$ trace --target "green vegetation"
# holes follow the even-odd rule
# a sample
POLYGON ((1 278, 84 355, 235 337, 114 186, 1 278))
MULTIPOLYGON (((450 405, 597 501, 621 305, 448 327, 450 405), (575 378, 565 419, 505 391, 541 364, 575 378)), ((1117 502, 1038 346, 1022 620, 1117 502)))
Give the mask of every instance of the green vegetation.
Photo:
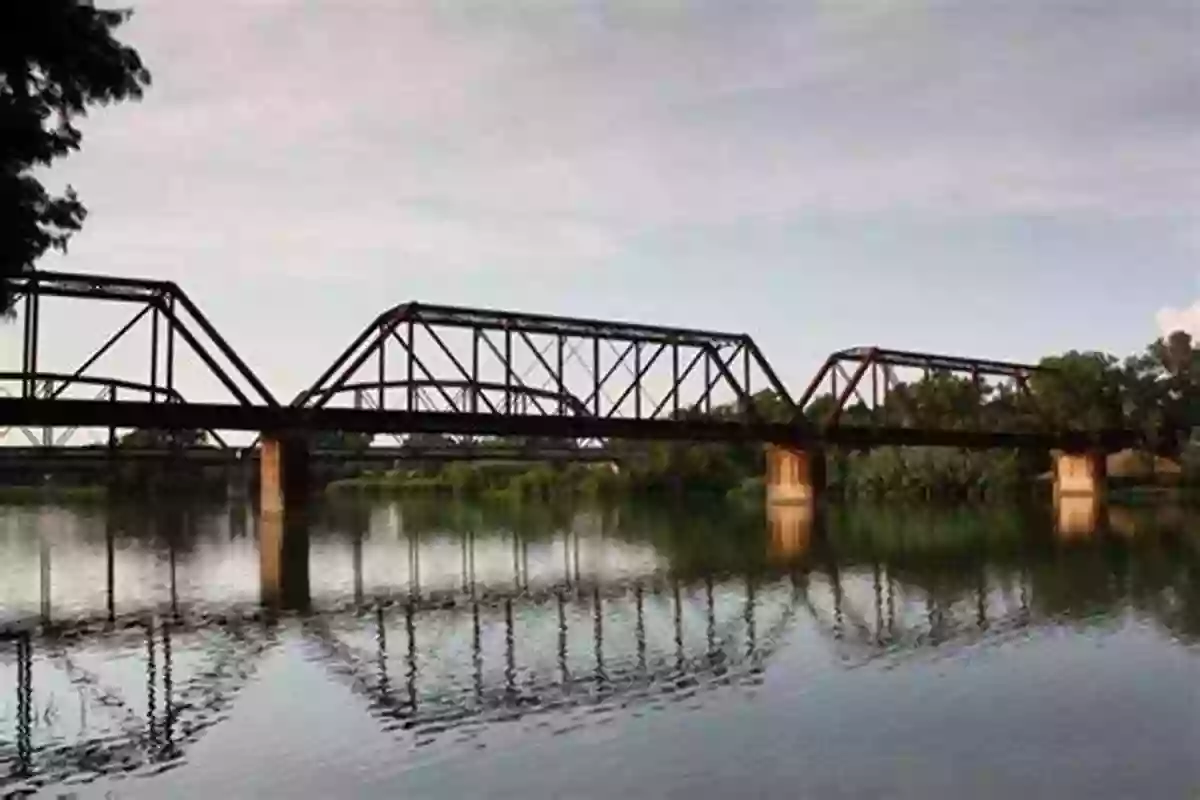
POLYGON ((50 484, 37 486, 0 486, 0 504, 9 505, 40 505, 44 504, 63 505, 104 501, 108 494, 104 486, 85 486, 50 484))
POLYGON ((71 235, 81 228, 87 211, 71 186, 59 197, 49 193, 39 177, 46 167, 79 149, 83 136, 73 122, 92 106, 140 98, 151 78, 136 51, 113 38, 114 31, 130 18, 130 11, 96 9, 90 0, 11 0, 6 5, 0 32, 0 157, 0 271, 0 310, 10 310, 13 299, 8 279, 33 269, 36 261, 50 248, 65 250, 71 235))
MULTIPOLYGON (((1200 427, 1200 350, 1186 333, 1179 332, 1151 344, 1144 352, 1123 360, 1104 353, 1075 351, 1043 359, 1042 364, 1054 369, 1031 376, 1027 392, 975 382, 966 377, 935 372, 918 381, 893 387, 884 404, 873 412, 861 402, 846 407, 840 418, 849 425, 874 421, 935 428, 1037 429, 1048 424, 1074 430, 1129 426, 1145 431, 1148 444, 1170 458, 1154 460, 1149 453, 1130 455, 1114 473, 1117 484, 1144 484, 1150 478, 1186 494, 1188 486, 1200 487, 1200 448, 1186 440, 1187 433, 1200 427)), ((413 465, 406 469, 364 474, 332 483, 331 490, 382 493, 435 493, 527 499, 580 495, 593 496, 716 494, 756 500, 762 497, 763 455, 758 444, 623 443, 612 443, 618 466, 540 463, 531 466, 477 463, 413 465)), ((860 498, 967 499, 1015 495, 1051 469, 1050 453, 967 452, 953 448, 882 448, 866 451, 832 450, 828 455, 828 481, 831 493, 860 498)), ((787 406, 768 392, 755 397, 756 406, 772 421, 787 421, 787 406)), ((810 421, 819 424, 835 404, 832 396, 817 397, 805 411, 810 421)), ((734 417, 738 409, 728 406, 713 409, 716 417, 734 417)))
MULTIPOLYGON (((174 448, 215 447, 207 433, 196 430, 168 431, 137 429, 124 434, 116 442, 116 463, 110 465, 105 460, 47 471, 37 459, 25 466, 7 470, 0 485, 0 499, 18 498, 69 497, 102 497, 108 495, 131 497, 171 495, 218 496, 225 491, 227 476, 225 467, 201 464, 185 459, 169 463, 161 459, 121 458, 121 450, 146 450, 168 453, 174 448)), ((99 451, 107 451, 106 444, 93 445, 99 451)))

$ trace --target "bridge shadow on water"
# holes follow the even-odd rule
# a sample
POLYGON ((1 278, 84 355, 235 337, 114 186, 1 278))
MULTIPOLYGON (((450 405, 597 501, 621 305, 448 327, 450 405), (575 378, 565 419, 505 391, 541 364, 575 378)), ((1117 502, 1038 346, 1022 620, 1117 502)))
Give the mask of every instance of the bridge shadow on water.
POLYGON ((0 789, 10 792, 117 776, 157 774, 182 765, 201 737, 218 736, 267 661, 300 657, 400 747, 471 747, 514 725, 523 735, 562 734, 655 710, 698 707, 723 693, 756 691, 781 648, 809 648, 840 670, 944 657, 1066 629, 1115 627, 1134 620, 1187 647, 1200 642, 1200 538, 1181 513, 1111 510, 1090 529, 1022 509, 832 508, 815 517, 798 507, 734 513, 721 506, 632 505, 589 509, 549 506, 504 507, 415 502, 393 505, 331 504, 288 522, 255 519, 246 508, 107 509, 85 514, 53 509, 0 511, 0 620, 0 678, 10 687, 0 720, 0 789))

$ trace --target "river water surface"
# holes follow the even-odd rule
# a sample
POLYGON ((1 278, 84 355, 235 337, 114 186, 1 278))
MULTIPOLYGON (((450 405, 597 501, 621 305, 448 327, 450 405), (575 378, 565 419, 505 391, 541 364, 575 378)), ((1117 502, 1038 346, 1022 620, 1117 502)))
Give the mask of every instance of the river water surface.
POLYGON ((832 509, 822 522, 714 507, 486 508, 462 504, 345 504, 323 507, 304 524, 281 533, 240 507, 0 508, 0 794, 58 797, 515 798, 1187 798, 1200 796, 1200 525, 1180 513, 1119 511, 1099 530, 1056 533, 1052 520, 1014 510, 832 509))

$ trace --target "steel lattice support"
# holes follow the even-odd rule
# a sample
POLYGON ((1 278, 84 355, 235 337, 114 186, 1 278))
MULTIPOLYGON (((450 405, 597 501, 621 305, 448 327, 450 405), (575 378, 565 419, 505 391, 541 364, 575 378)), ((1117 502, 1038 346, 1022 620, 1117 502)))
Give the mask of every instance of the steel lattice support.
MULTIPOLYGON (((53 400, 63 398, 69 390, 83 388, 93 399, 117 403, 123 400, 145 400, 152 404, 186 402, 176 387, 177 366, 182 354, 189 352, 199 359, 226 390, 234 404, 278 406, 271 393, 189 297, 173 282, 110 276, 49 272, 32 272, 8 280, 23 312, 22 361, 20 372, 0 372, 0 383, 19 384, 21 398, 53 400), (46 297, 90 300, 129 304, 135 310, 127 322, 102 341, 87 358, 71 371, 46 371, 41 359, 42 307, 46 297), (134 330, 148 328, 150 344, 143 380, 131 380, 97 373, 96 367, 115 346, 133 336, 134 330)), ((32 444, 45 447, 66 445, 73 430, 54 438, 47 429, 40 437, 24 429, 32 444)))
POLYGON ((749 335, 409 303, 390 310, 369 324, 310 388, 294 400, 292 406, 321 409, 342 397, 353 397, 354 406, 389 411, 424 411, 516 416, 568 417, 613 420, 666 420, 717 416, 730 421, 763 422, 763 390, 791 408, 790 396, 749 335))
POLYGON ((836 352, 829 356, 797 402, 797 406, 816 417, 816 422, 826 429, 844 424, 876 426, 928 427, 931 423, 923 418, 916 394, 920 386, 940 379, 956 382, 962 390, 956 397, 964 407, 952 409, 960 418, 960 427, 979 430, 996 426, 988 414, 988 402, 1006 401, 1012 414, 1002 425, 1012 426, 1015 420, 1023 419, 1031 427, 1046 431, 1050 427, 1030 391, 1029 380, 1034 374, 1048 370, 1043 366, 869 347, 860 347, 836 352), (855 417, 852 423, 845 419, 850 414, 855 417))

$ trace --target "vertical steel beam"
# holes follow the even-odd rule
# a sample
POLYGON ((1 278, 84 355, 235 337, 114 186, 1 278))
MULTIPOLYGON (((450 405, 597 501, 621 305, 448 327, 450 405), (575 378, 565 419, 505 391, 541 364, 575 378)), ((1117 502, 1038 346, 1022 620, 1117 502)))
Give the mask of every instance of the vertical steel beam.
POLYGON ((750 350, 743 342, 740 346, 743 358, 743 384, 742 389, 751 407, 746 409, 746 413, 753 416, 755 412, 753 405, 753 395, 751 383, 752 379, 752 374, 750 350))
POLYGON ((160 313, 157 303, 151 312, 150 361, 150 394, 149 401, 153 403, 157 402, 158 389, 159 344, 160 313))
POLYGON ((25 309, 23 347, 23 363, 22 370, 24 377, 22 387, 23 397, 36 397, 37 389, 36 380, 32 377, 38 372, 40 297, 40 286, 36 278, 31 278, 27 285, 25 300, 25 309))
POLYGON ((377 409, 382 412, 385 408, 386 363, 386 346, 387 338, 385 324, 381 321, 379 327, 378 359, 377 368, 377 409))
POLYGON ((706 415, 711 415, 712 407, 711 393, 713 384, 712 375, 712 361, 716 356, 715 352, 705 347, 704 364, 704 369, 705 389, 702 399, 702 404, 703 410, 706 415))
MULTIPOLYGON (((108 445, 110 457, 114 456, 117 443, 116 428, 110 424, 108 428, 108 445)), ((109 402, 115 404, 118 398, 118 391, 115 385, 108 386, 108 398, 109 402)))
POLYGON ((169 320, 177 320, 178 318, 175 312, 175 298, 173 294, 168 294, 167 305, 169 312, 169 319, 166 331, 165 376, 165 382, 168 398, 174 394, 175 382, 175 345, 176 323, 169 320))
POLYGON ((643 377, 641 353, 642 353, 642 342, 637 341, 634 347, 634 385, 633 389, 634 399, 634 419, 641 419, 642 415, 642 387, 643 377))
POLYGON ((32 373, 30 354, 30 345, 32 337, 32 315, 33 291, 31 285, 26 294, 24 300, 25 308, 22 321, 22 376, 21 389, 22 397, 27 398, 31 397, 33 393, 29 377, 32 373))
POLYGON ((681 384, 679 344, 677 339, 671 343, 672 351, 672 375, 673 385, 672 392, 673 418, 677 419, 679 415, 680 405, 681 384))
MULTIPOLYGON (((42 446, 48 448, 54 445, 53 427, 49 424, 42 427, 42 446)), ((51 379, 45 379, 42 384, 41 392, 41 396, 48 399, 53 393, 55 389, 54 381, 51 379)))
POLYGON ((557 352, 556 353, 556 378, 558 386, 559 401, 558 402, 558 412, 559 416, 566 416, 566 397, 567 393, 566 389, 565 372, 565 349, 566 343, 564 334, 558 334, 556 337, 557 352))
POLYGON ((592 339, 593 347, 593 358, 592 362, 594 394, 593 392, 593 415, 598 418, 602 415, 600 413, 601 377, 601 371, 600 367, 601 361, 600 339, 598 335, 593 335, 592 339))
POLYGON ((407 340, 406 344, 407 356, 407 368, 406 372, 407 388, 407 402, 406 409, 411 412, 417 411, 417 397, 415 379, 415 359, 416 361, 414 335, 415 331, 414 322, 410 315, 406 326, 407 340))
POLYGON ((41 290, 39 283, 35 281, 33 285, 32 319, 31 328, 30 353, 30 371, 35 374, 39 371, 40 329, 41 290))
POLYGON ((512 331, 510 325, 506 322, 504 326, 504 379, 505 395, 504 406, 506 415, 513 415, 513 383, 512 379, 514 374, 513 362, 512 331))
POLYGON ((480 390, 479 386, 480 376, 480 342, 481 332, 477 326, 472 328, 472 343, 471 374, 470 379, 472 384, 471 389, 471 401, 470 406, 472 414, 478 414, 479 410, 479 398, 480 390))

